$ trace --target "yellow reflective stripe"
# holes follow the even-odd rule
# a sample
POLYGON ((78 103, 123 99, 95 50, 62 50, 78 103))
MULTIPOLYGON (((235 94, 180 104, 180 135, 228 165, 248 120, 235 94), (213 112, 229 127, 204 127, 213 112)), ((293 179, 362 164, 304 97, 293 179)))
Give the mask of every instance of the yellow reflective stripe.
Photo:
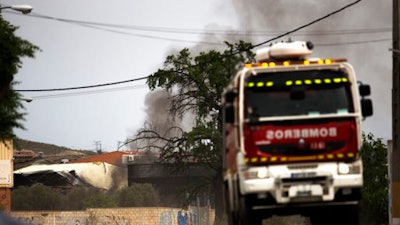
POLYGON ((314 83, 319 84, 323 83, 322 82, 320 79, 316 79, 315 78, 314 83))
POLYGON ((295 83, 297 85, 301 85, 302 83, 302 81, 300 80, 296 80, 295 83))
POLYGON ((268 67, 268 63, 265 62, 260 65, 263 67, 268 67))
POLYGON ((289 86, 293 84, 293 81, 289 80, 287 81, 286 82, 286 86, 289 86))
POLYGON ((331 83, 332 82, 331 79, 325 78, 324 81, 326 83, 331 83))
POLYGON ((264 86, 264 82, 257 82, 257 87, 261 87, 264 86))
POLYGON ((289 161, 300 161, 311 160, 315 160, 316 158, 316 156, 300 156, 296 157, 289 157, 289 161))
POLYGON ((267 161, 267 157, 262 157, 260 161, 261 162, 266 162, 267 161))
POLYGON ((272 81, 268 81, 267 83, 266 81, 266 86, 270 87, 273 86, 273 82, 272 81))
POLYGON ((283 162, 306 161, 325 160, 340 159, 344 159, 345 157, 349 158, 353 158, 355 157, 355 153, 339 153, 335 154, 323 154, 319 155, 299 156, 292 156, 284 157, 286 156, 280 157, 276 156, 272 156, 269 158, 265 156, 259 157, 251 157, 253 158, 245 157, 245 160, 244 158, 245 163, 257 163, 278 162, 283 162))
POLYGON ((340 83, 341 81, 341 79, 339 78, 335 78, 332 80, 336 83, 340 83))

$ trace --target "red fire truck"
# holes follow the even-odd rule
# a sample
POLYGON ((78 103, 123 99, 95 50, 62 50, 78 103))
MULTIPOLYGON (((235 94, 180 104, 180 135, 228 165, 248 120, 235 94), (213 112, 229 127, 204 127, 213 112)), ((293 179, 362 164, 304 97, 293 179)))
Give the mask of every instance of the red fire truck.
POLYGON ((313 224, 358 224, 358 207, 360 199, 360 191, 363 185, 363 169, 359 151, 362 144, 362 119, 372 115, 372 101, 366 97, 370 94, 370 86, 357 81, 353 67, 344 59, 305 58, 312 53, 313 43, 300 41, 278 42, 256 53, 256 63, 249 63, 239 70, 225 90, 222 97, 224 116, 224 183, 226 210, 230 225, 261 224, 262 220, 273 215, 301 214, 309 217, 313 224))

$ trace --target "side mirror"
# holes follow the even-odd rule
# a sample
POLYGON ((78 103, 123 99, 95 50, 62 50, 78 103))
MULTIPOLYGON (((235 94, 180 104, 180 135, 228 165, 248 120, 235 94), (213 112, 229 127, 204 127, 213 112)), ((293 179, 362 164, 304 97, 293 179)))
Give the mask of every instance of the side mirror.
POLYGON ((225 123, 232 123, 233 125, 234 121, 234 107, 233 105, 229 105, 224 107, 224 113, 223 115, 225 123))
POLYGON ((224 96, 225 100, 225 105, 226 103, 231 104, 233 103, 236 96, 236 92, 232 91, 227 91, 229 92, 226 92, 224 96))
POLYGON ((362 84, 360 84, 359 87, 359 91, 360 95, 364 97, 365 96, 369 96, 371 94, 370 85, 362 84))
POLYGON ((373 110, 372 101, 369 99, 361 99, 361 105, 362 115, 364 118, 369 116, 373 115, 373 110))

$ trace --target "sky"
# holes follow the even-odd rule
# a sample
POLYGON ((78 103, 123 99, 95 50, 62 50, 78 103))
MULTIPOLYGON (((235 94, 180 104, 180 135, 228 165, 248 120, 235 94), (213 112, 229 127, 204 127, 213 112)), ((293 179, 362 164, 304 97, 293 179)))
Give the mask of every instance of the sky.
MULTIPOLYGON (((3 18, 19 28, 15 34, 42 48, 33 59, 24 57, 22 67, 13 79, 21 83, 13 88, 20 90, 37 90, 76 87, 111 83, 135 79, 139 80, 117 85, 69 91, 31 92, 20 92, 23 96, 33 98, 32 102, 24 104, 27 115, 23 124, 27 130, 14 130, 18 138, 77 149, 112 151, 117 150, 120 143, 133 136, 146 120, 151 120, 156 113, 148 113, 155 101, 149 100, 153 95, 147 87, 143 78, 161 69, 166 56, 185 48, 201 50, 224 49, 223 40, 233 41, 244 40, 258 44, 322 17, 355 1, 345 0, 329 1, 307 0, 300 1, 286 0, 206 0, 198 1, 176 0, 148 0, 144 1, 130 0, 88 0, 84 1, 72 0, 0 0, 1 5, 28 4, 34 8, 31 14, 25 15, 12 13, 8 10, 2 10, 3 18)), ((363 130, 385 140, 391 139, 391 115, 392 61, 391 42, 392 12, 391 1, 363 0, 336 14, 278 40, 311 40, 315 46, 312 57, 329 57, 346 58, 355 68, 358 79, 371 85, 374 115, 364 121, 363 130)))

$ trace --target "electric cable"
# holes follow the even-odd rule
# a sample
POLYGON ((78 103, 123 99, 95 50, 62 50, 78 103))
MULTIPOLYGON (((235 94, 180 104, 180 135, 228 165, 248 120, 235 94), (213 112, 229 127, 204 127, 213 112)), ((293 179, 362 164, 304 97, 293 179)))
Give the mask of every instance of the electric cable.
POLYGON ((20 92, 40 92, 57 91, 61 91, 74 90, 81 89, 94 88, 108 86, 126 83, 142 80, 147 79, 148 77, 147 75, 146 77, 142 77, 133 79, 108 83, 98 84, 94 85, 80 86, 76 87, 60 88, 41 89, 28 89, 20 90, 16 89, 15 91, 20 92))
MULTIPOLYGON (((88 21, 69 19, 62 18, 43 15, 38 13, 33 12, 25 16, 26 16, 63 22, 82 25, 95 29, 102 29, 106 31, 114 32, 118 32, 120 31, 115 30, 100 28, 98 27, 105 27, 134 30, 150 32, 167 33, 173 33, 203 35, 214 35, 218 34, 230 36, 275 36, 283 33, 284 31, 279 30, 271 31, 264 31, 260 30, 256 31, 248 30, 232 30, 210 29, 205 30, 203 29, 191 29, 168 27, 141 26, 133 25, 129 25, 106 23, 88 21)), ((322 35, 344 35, 359 34, 378 33, 391 32, 393 28, 389 27, 383 28, 366 28, 362 29, 342 30, 333 30, 311 31, 303 31, 303 33, 299 33, 295 35, 302 36, 309 36, 313 35, 317 36, 322 35)), ((8 11, 5 13, 14 14, 20 16, 22 14, 12 11, 8 11)), ((124 32, 120 32, 121 34, 136 35, 141 36, 141 34, 135 34, 124 32)), ((160 37, 143 35, 143 37, 158 38, 163 39, 160 37)))
MULTIPOLYGON (((342 11, 360 2, 361 2, 361 0, 357 0, 353 2, 328 14, 301 26, 286 32, 268 40, 257 44, 252 46, 247 49, 235 52, 232 54, 237 54, 241 52, 255 48, 283 37, 305 28, 325 19, 342 11)), ((115 82, 102 84, 83 86, 64 88, 39 89, 34 89, 16 90, 14 91, 25 92, 38 92, 61 91, 72 90, 83 89, 100 87, 132 82, 140 80, 146 79, 150 76, 145 76, 145 77, 115 82)), ((55 18, 57 20, 63 21, 65 20, 61 19, 55 18)), ((53 18, 53 17, 44 16, 47 18, 53 18)))
POLYGON ((258 47, 265 44, 283 37, 300 30, 325 19, 342 11, 360 2, 361 2, 361 0, 357 0, 347 5, 324 16, 310 22, 306 24, 294 29, 282 34, 268 40, 252 46, 252 48, 258 47))

